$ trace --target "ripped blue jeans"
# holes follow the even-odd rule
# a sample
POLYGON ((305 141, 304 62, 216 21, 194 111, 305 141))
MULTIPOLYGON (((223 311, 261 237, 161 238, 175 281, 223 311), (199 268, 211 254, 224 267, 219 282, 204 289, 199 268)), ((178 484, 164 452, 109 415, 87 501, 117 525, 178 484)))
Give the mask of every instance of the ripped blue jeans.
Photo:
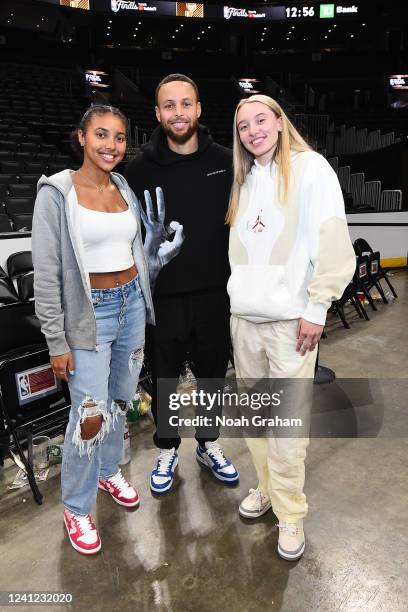
POLYGON ((69 377, 69 386, 72 407, 65 436, 61 474, 62 498, 65 508, 77 515, 87 515, 96 501, 99 479, 106 479, 116 474, 122 453, 125 417, 127 409, 135 394, 144 356, 145 324, 146 313, 144 297, 137 277, 131 281, 117 288, 92 290, 92 298, 95 312, 97 332, 97 346, 95 350, 82 350, 76 349, 72 350, 75 374, 69 377), (81 422, 94 414, 103 416, 102 427, 93 439, 85 440, 81 439, 81 422))

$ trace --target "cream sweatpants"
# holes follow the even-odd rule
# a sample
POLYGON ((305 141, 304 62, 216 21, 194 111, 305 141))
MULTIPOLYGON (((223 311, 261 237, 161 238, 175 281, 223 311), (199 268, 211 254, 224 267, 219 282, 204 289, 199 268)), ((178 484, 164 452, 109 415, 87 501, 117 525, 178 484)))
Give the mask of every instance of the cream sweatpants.
MULTIPOLYGON (((311 404, 312 388, 317 351, 317 347, 303 356, 296 352, 296 332, 298 319, 255 324, 244 319, 231 316, 231 333, 234 352, 235 368, 237 379, 297 378, 310 379, 310 393, 306 393, 305 402, 311 404)), ((265 437, 263 438, 246 438, 257 474, 259 490, 271 500, 273 510, 280 522, 294 522, 306 516, 308 507, 303 489, 305 478, 305 465, 306 451, 310 438, 299 438, 265 437)), ((306 407, 310 413, 311 405, 306 407)))

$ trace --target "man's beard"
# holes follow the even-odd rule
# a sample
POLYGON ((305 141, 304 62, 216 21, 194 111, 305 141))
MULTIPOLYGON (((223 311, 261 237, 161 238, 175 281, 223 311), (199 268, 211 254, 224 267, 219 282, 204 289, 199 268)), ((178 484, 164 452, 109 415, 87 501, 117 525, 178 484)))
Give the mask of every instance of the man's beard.
POLYGON ((191 139, 192 136, 197 132, 198 126, 198 118, 192 123, 191 123, 186 132, 181 134, 175 133, 170 126, 162 124, 162 128, 167 137, 172 141, 178 144, 184 144, 191 139))

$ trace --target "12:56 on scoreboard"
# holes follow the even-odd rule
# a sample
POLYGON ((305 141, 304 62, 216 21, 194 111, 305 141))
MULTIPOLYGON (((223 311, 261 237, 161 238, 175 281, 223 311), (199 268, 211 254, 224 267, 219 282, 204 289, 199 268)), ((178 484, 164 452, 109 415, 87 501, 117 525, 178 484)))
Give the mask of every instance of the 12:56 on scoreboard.
POLYGON ((300 18, 315 17, 315 6, 291 6, 285 8, 286 18, 300 18))

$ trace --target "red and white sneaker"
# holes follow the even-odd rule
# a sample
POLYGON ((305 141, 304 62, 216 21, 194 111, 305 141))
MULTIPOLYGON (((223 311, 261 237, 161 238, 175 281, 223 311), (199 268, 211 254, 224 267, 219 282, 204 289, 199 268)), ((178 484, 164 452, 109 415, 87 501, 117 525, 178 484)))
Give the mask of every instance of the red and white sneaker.
POLYGON ((138 505, 140 501, 138 493, 134 487, 124 478, 120 470, 117 473, 117 474, 108 479, 104 480, 103 479, 99 480, 99 488, 110 493, 115 502, 122 506, 130 508, 138 505))
POLYGON ((64 523, 65 523, 70 541, 74 549, 83 554, 88 555, 94 554, 100 551, 101 547, 101 541, 95 524, 90 514, 83 516, 79 516, 72 513, 65 509, 64 512, 64 523))

